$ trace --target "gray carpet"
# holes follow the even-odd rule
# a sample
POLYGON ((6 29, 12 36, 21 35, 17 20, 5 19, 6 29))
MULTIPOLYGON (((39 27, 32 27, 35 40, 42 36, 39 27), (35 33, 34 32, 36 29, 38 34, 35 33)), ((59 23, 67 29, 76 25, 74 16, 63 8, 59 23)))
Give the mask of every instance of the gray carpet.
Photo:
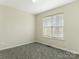
POLYGON ((21 46, 9 49, 1 51, 0 52, 0 59, 79 59, 79 55, 73 54, 69 52, 58 49, 51 47, 38 43, 32 43, 30 44, 21 46))

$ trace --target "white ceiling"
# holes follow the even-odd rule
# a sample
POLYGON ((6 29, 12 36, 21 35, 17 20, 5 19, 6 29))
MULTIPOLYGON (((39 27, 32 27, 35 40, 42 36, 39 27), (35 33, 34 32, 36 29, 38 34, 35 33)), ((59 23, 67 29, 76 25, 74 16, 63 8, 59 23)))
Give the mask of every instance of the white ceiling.
POLYGON ((0 4, 3 5, 4 5, 18 9, 24 11, 35 14, 37 14, 41 12, 49 10, 60 6, 66 4, 70 3, 76 0, 37 0, 37 2, 35 3, 32 2, 32 0, 0 0, 0 4))

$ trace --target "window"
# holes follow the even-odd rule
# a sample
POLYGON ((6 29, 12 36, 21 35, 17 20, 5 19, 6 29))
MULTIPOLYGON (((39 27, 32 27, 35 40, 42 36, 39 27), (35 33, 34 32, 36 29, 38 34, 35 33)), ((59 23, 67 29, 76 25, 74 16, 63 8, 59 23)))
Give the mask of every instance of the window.
POLYGON ((45 17, 43 20, 43 35, 47 37, 51 37, 51 17, 45 17))
POLYGON ((64 14, 57 14, 57 15, 46 17, 43 18, 43 36, 53 38, 58 38, 59 40, 59 38, 63 39, 63 35, 64 37, 63 32, 64 20, 63 18, 64 14))

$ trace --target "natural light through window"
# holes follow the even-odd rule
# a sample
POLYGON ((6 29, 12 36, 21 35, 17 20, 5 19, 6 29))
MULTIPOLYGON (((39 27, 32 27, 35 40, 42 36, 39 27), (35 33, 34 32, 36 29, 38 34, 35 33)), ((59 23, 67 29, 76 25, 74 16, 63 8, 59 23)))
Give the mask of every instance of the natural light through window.
POLYGON ((50 38, 63 39, 64 35, 63 31, 64 23, 64 14, 62 13, 58 14, 52 16, 44 17, 43 20, 43 36, 46 37, 50 38))

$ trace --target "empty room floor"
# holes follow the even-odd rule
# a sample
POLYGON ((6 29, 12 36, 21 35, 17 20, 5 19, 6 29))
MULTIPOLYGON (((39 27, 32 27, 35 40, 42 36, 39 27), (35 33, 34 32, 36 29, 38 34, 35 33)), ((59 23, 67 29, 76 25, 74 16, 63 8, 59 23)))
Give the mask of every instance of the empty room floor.
POLYGON ((8 49, 1 51, 0 52, 0 59, 79 59, 79 55, 73 54, 69 52, 68 52, 58 49, 48 46, 38 43, 32 43, 30 44, 24 45, 17 47, 8 49))

